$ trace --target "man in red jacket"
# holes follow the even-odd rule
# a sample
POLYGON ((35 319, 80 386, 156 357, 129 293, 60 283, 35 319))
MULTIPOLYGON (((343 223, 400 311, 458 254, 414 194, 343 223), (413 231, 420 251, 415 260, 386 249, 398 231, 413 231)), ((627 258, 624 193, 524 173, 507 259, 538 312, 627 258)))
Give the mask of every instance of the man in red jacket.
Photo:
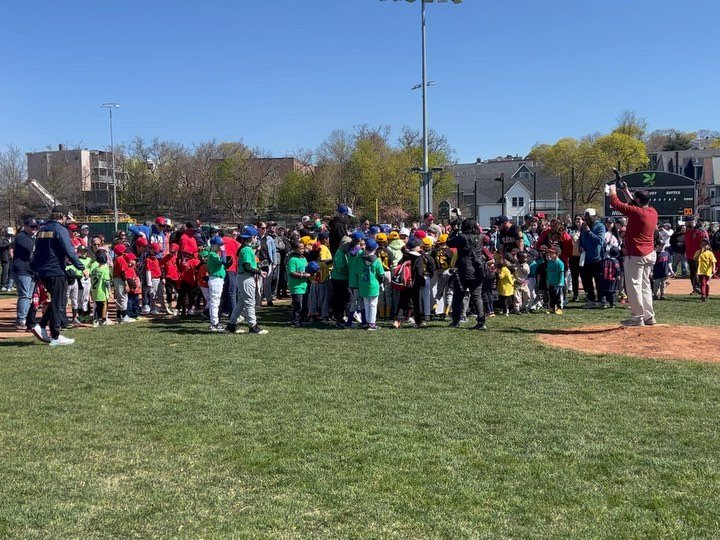
POLYGON ((694 216, 690 216, 685 222, 686 227, 685 240, 685 253, 690 275, 692 290, 691 294, 696 293, 700 294, 699 284, 697 278, 698 262, 695 258, 695 254, 700 248, 700 244, 703 239, 709 239, 708 233, 702 228, 694 216))
POLYGON ((627 188, 623 191, 632 203, 624 203, 618 198, 615 185, 611 185, 609 191, 610 203, 613 208, 629 218, 625 234, 625 247, 626 255, 624 269, 626 287, 631 310, 631 317, 621 322, 622 326, 643 326, 656 324, 652 295, 651 280, 653 268, 656 261, 656 253, 654 247, 654 235, 658 220, 657 211, 649 205, 649 192, 638 190, 632 196, 627 188))

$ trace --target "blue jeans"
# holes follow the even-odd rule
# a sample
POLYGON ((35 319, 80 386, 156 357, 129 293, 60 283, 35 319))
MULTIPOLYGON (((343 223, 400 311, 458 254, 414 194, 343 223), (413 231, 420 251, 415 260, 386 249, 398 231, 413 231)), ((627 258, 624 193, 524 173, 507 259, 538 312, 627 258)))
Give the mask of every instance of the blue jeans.
POLYGON ((20 275, 14 274, 13 276, 14 280, 17 284, 18 299, 17 304, 17 323, 20 323, 26 320, 31 303, 35 285, 34 276, 28 275, 20 275))

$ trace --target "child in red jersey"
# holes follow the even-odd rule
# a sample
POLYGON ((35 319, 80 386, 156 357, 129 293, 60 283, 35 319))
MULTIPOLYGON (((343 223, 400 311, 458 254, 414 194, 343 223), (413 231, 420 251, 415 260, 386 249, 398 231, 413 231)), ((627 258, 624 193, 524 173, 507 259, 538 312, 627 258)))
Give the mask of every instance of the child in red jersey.
POLYGON ((164 289, 166 304, 166 312, 171 315, 177 315, 176 311, 172 309, 172 302, 178 291, 180 279, 180 273, 177 260, 179 248, 179 244, 172 243, 167 254, 160 260, 160 264, 163 276, 161 280, 161 285, 164 289))
POLYGON ((160 281, 162 277, 162 272, 158 256, 161 252, 161 246, 155 242, 149 245, 149 252, 145 262, 144 272, 145 282, 147 289, 147 305, 143 307, 143 314, 148 312, 147 308, 149 305, 149 315, 155 315, 159 314, 157 307, 159 301, 162 312, 166 311, 167 307, 163 296, 158 294, 160 287, 160 281))
POLYGON ((128 302, 127 307, 127 317, 136 321, 140 314, 140 296, 142 292, 142 288, 139 277, 137 273, 137 257, 132 253, 127 253, 125 256, 127 262, 123 274, 128 302))
POLYGON ((182 272, 180 276, 177 307, 180 311, 182 316, 188 315, 194 315, 195 311, 194 307, 196 300, 198 291, 197 272, 200 261, 196 256, 184 261, 182 272))

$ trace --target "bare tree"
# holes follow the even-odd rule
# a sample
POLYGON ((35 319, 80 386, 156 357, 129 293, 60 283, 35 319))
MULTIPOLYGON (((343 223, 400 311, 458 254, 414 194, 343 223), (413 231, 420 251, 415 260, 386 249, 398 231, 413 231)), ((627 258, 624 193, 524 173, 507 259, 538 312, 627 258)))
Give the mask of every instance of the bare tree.
POLYGON ((26 177, 26 168, 25 157, 17 147, 9 146, 5 152, 0 152, 0 205, 3 211, 1 215, 6 218, 9 225, 16 226, 19 222, 23 214, 27 209, 27 194, 23 184, 26 177))

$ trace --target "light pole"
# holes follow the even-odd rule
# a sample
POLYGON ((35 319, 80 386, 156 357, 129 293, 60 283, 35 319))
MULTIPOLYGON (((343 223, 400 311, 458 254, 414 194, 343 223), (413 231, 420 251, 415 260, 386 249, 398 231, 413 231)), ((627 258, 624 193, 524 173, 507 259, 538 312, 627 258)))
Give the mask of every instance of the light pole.
MULTIPOLYGON (((422 81, 421 85, 422 91, 423 138, 423 165, 421 171, 422 179, 420 189, 419 206, 420 214, 422 215, 427 212, 432 212, 433 205, 432 180, 432 172, 429 168, 428 141, 427 102, 427 86, 432 83, 427 83, 426 41, 426 19, 425 4, 434 0, 420 0, 421 10, 421 31, 422 53, 422 81)), ((456 4, 462 3, 463 0, 451 0, 456 4)), ((444 3, 448 0, 436 0, 440 3, 444 3)), ((408 2, 414 2, 417 0, 405 0, 408 2)))
POLYGON ((111 147, 112 172, 113 184, 113 194, 114 216, 114 227, 116 232, 118 229, 119 221, 118 217, 117 194, 117 185, 115 169, 114 143, 113 134, 113 124, 112 119, 113 109, 119 108, 119 104, 114 102, 104 103, 101 107, 109 110, 110 135, 111 147))

